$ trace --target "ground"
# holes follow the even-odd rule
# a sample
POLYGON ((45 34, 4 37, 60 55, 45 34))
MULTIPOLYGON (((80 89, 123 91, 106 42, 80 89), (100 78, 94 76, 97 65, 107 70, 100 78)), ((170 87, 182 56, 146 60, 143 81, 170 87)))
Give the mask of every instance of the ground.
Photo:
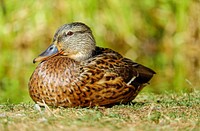
POLYGON ((195 91, 192 93, 186 93, 176 94, 168 93, 160 95, 151 94, 147 93, 140 93, 134 101, 128 105, 117 105, 110 108, 99 107, 89 108, 51 108, 53 107, 40 108, 32 103, 24 103, 16 104, 7 103, 0 105, 0 130, 19 130, 23 131, 28 130, 49 130, 47 131, 62 130, 100 130, 104 131, 115 130, 168 130, 191 130, 200 130, 200 91, 195 91))

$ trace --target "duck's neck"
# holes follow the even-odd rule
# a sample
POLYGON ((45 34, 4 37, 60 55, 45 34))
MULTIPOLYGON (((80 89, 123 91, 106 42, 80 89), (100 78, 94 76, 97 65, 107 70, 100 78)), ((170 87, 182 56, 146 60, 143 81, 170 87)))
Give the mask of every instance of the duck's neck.
POLYGON ((95 50, 87 51, 83 51, 85 50, 81 51, 75 54, 71 54, 73 55, 68 56, 69 58, 74 59, 74 60, 79 62, 84 61, 92 57, 94 53, 92 53, 96 51, 95 50))

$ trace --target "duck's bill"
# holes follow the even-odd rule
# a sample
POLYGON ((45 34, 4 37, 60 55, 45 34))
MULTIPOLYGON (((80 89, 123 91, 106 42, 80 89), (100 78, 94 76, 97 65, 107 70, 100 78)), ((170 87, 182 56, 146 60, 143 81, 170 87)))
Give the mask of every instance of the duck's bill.
POLYGON ((47 59, 50 57, 54 56, 59 53, 58 48, 57 49, 56 45, 53 44, 51 45, 42 53, 36 58, 33 60, 33 64, 34 63, 46 60, 47 59))

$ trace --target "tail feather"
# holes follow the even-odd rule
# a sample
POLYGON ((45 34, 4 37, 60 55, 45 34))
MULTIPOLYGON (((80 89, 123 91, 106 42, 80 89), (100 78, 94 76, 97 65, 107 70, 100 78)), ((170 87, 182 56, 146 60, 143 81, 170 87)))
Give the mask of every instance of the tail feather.
MULTIPOLYGON (((131 77, 136 77, 131 83, 132 85, 136 84, 134 85, 141 85, 149 82, 151 78, 152 78, 155 73, 156 75, 156 72, 151 69, 140 64, 134 62, 129 59, 125 58, 122 60, 127 63, 129 63, 127 64, 132 66, 130 67, 132 71, 132 75, 134 75, 131 77)), ((129 76, 129 80, 131 79, 129 76)))
POLYGON ((156 75, 155 71, 154 71, 151 69, 142 65, 138 64, 135 66, 134 67, 137 72, 138 72, 138 76, 136 77, 132 83, 134 86, 139 86, 149 82, 153 76, 155 73, 156 75))

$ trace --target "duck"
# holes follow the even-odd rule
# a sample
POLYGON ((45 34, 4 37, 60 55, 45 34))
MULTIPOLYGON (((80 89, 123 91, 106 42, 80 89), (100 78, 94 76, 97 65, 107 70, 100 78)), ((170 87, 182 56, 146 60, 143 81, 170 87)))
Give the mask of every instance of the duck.
POLYGON ((149 82, 154 75, 156 71, 135 62, 130 59, 124 57, 120 54, 112 49, 96 46, 96 42, 90 27, 81 22, 72 22, 74 23, 65 24, 58 28, 49 47, 46 50, 33 60, 33 63, 39 63, 31 76, 28 84, 30 96, 35 103, 41 103, 45 102, 45 105, 57 107, 90 107, 99 106, 106 107, 121 104, 126 104, 132 101, 138 94, 149 82))

